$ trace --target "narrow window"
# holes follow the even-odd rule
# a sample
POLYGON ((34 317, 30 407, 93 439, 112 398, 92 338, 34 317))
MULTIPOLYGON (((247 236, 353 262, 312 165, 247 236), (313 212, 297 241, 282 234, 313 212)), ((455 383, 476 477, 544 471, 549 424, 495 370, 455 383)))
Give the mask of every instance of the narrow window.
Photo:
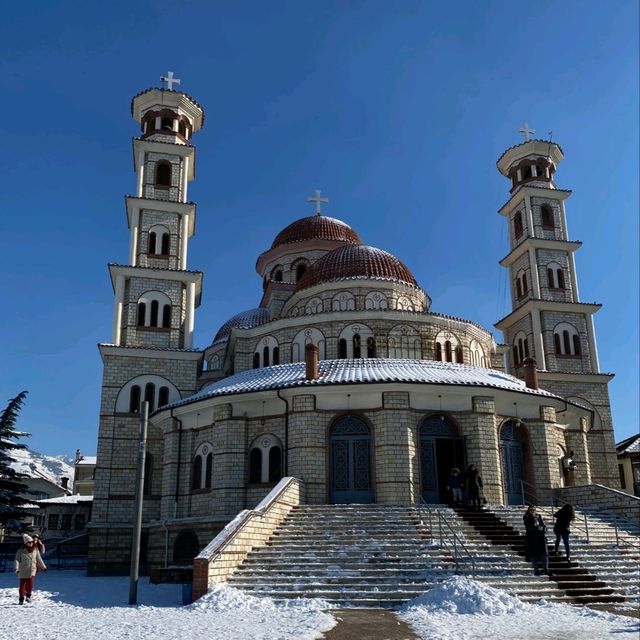
POLYGON ((463 356, 463 350, 461 346, 457 346, 455 350, 456 356, 456 362, 459 363, 464 363, 463 356))
POLYGON ((269 366, 269 350, 268 346, 265 346, 263 350, 263 366, 265 367, 269 366))
POLYGON ((139 302, 137 306, 137 326, 145 326, 146 312, 146 304, 143 302, 139 302))
POLYGON ((516 278, 516 287, 517 297, 518 299, 522 298, 522 290, 521 283, 519 278, 516 278))
POLYGON ((522 278, 522 284, 523 296, 526 296, 528 293, 528 286, 526 273, 523 273, 522 278))
POLYGON ((193 461, 192 478, 192 490, 200 489, 201 485, 202 467, 202 457, 198 454, 193 461))
POLYGON ((542 164, 538 164, 540 165, 537 165, 537 172, 538 176, 542 178, 546 178, 546 166, 542 164))
POLYGON ((552 229, 555 227, 554 220, 553 210, 547 205, 542 205, 541 209, 542 227, 546 229, 552 229))
POLYGON ((519 365, 519 354, 517 345, 514 345, 513 348, 513 353, 514 363, 516 366, 519 365))
POLYGON ((159 161, 156 166, 155 186, 166 187, 171 186, 171 164, 167 161, 159 161))
POLYGON ((523 180, 527 179, 532 177, 532 170, 530 165, 528 165, 522 168, 522 176, 523 180))
POLYGON ((440 342, 436 342, 435 349, 436 360, 438 361, 442 361, 443 360, 442 355, 442 346, 440 342))
POLYGON ((249 483, 260 483, 262 480, 262 450, 256 447, 250 451, 249 470, 249 483))
POLYGON ((186 137, 186 126, 184 122, 183 121, 179 121, 178 130, 179 134, 183 136, 184 137, 186 137))
POLYGON ((573 335, 573 340, 574 354, 579 356, 580 354, 581 356, 581 347, 580 338, 578 334, 577 333, 573 335))
POLYGON ((147 126, 146 133, 149 133, 155 130, 155 123, 156 119, 154 114, 151 114, 147 121, 147 126))
POLYGON ((269 451, 269 482, 273 483, 277 482, 281 479, 282 475, 281 470, 281 461, 282 455, 280 447, 274 445, 269 451))
POLYGON ((158 399, 158 406, 160 407, 168 404, 169 400, 169 388, 165 386, 161 386, 159 390, 158 399))
POLYGON ((145 386, 144 400, 149 403, 149 412, 152 412, 154 409, 155 389, 155 385, 152 383, 147 383, 145 386))
POLYGON ((205 475, 205 488, 211 488, 212 484, 212 476, 213 454, 209 453, 206 458, 205 475))
POLYGON ((253 356, 253 368, 255 369, 260 368, 260 355, 257 351, 253 356))
POLYGON ((562 269, 558 269, 556 273, 557 277, 557 287, 560 289, 565 289, 564 274, 562 269))
POLYGON ((526 337, 523 342, 524 346, 524 353, 525 359, 527 356, 528 358, 530 354, 529 351, 528 340, 526 337))
POLYGON ((445 343, 445 357, 447 362, 451 362, 453 361, 452 356, 452 347, 451 342, 447 340, 445 343))
POLYGON ((162 234, 161 245, 161 255, 169 255, 170 241, 170 237, 168 233, 164 233, 162 234))
POLYGON ((275 346, 273 350, 273 365, 278 365, 279 363, 279 347, 275 346))
POLYGON ((151 254, 156 254, 156 233, 154 232, 150 232, 149 235, 149 244, 148 253, 151 254))
POLYGON ((375 339, 376 338, 371 337, 367 338, 367 358, 375 358, 376 356, 376 343, 375 339))
POLYGON ((353 358, 360 358, 361 356, 361 339, 359 334, 354 334, 353 339, 353 358))
POLYGON ((553 269, 549 268, 547 269, 548 287, 551 288, 555 288, 554 281, 554 274, 553 269))
POLYGON ((521 237, 523 233, 523 229, 522 216, 521 212, 517 212, 514 217, 513 223, 514 227, 514 234, 516 239, 521 237))
POLYGON ((524 347, 522 338, 520 338, 518 342, 519 362, 522 362, 524 359, 524 347))
POLYGON ((133 385, 131 388, 130 394, 129 413, 138 413, 139 411, 141 395, 141 388, 137 385, 133 385))
POLYGON ((171 305, 165 304, 163 307, 162 328, 171 328, 171 305))
POLYGON ((341 359, 345 359, 347 356, 347 344, 346 339, 342 338, 340 338, 338 344, 338 358, 341 359))
POLYGON ((151 301, 150 316, 150 320, 149 325, 153 327, 157 327, 158 325, 159 303, 156 299, 151 301))
POLYGON ((273 279, 278 282, 282 282, 283 280, 283 275, 282 270, 276 270, 274 274, 274 275, 273 279))
POLYGON ((566 330, 564 330, 562 335, 563 335, 564 354, 571 354, 571 345, 569 332, 566 330))
POLYGON ((303 262, 296 267, 296 282, 299 281, 304 274, 306 270, 306 266, 303 262))
POLYGON ((556 354, 560 354, 562 353, 560 337, 558 333, 554 333, 554 342, 555 352, 556 354))

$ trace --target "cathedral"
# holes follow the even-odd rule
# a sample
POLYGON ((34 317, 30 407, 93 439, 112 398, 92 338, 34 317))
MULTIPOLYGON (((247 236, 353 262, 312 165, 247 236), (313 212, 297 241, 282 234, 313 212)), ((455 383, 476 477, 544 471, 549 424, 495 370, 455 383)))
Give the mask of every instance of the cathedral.
POLYGON ((125 200, 130 239, 128 264, 108 264, 115 297, 112 340, 99 345, 103 372, 89 563, 89 574, 127 573, 129 569, 141 405, 147 401, 150 411, 145 469, 141 570, 190 562, 241 510, 254 508, 284 476, 304 481, 307 504, 447 502, 446 480, 452 468, 477 464, 489 504, 550 503, 554 488, 595 483, 618 488, 619 482, 607 384, 613 375, 600 372, 593 317, 600 304, 580 302, 574 253, 582 244, 569 239, 565 203, 572 191, 556 186, 556 171, 565 154, 556 142, 530 139, 506 150, 496 162, 509 193, 499 211, 508 230, 509 251, 499 262, 507 270, 513 310, 495 324, 505 338, 498 344, 489 330, 470 320, 431 311, 431 298, 400 258, 366 243, 366 231, 323 214, 321 192, 310 198, 316 209, 268 237, 255 265, 262 284, 254 308, 238 312, 217 330, 210 345, 200 348, 193 344, 195 312, 201 301, 203 273, 188 266, 188 248, 195 231, 196 205, 188 199, 188 184, 194 179, 196 154, 191 138, 204 126, 205 112, 195 99, 173 87, 176 81, 170 72, 166 88, 150 88, 134 96, 130 110, 141 131, 132 141, 137 190, 125 200))

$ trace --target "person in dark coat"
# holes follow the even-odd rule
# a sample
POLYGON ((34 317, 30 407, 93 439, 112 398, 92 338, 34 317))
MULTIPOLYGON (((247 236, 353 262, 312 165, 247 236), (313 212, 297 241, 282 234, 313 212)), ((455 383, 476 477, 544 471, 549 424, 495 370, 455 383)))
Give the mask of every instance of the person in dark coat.
POLYGON ((535 576, 543 573, 548 575, 548 553, 546 535, 546 526, 542 517, 537 511, 535 506, 529 505, 523 517, 525 529, 525 557, 533 563, 535 576), (540 565, 542 565, 542 570, 539 569, 540 565))
POLYGON ((447 488, 451 491, 453 503, 454 506, 462 503, 462 488, 463 480, 460 471, 457 467, 453 467, 449 475, 447 488))
POLYGON ((480 509, 482 501, 482 493, 483 483, 476 465, 474 464, 470 464, 466 472, 467 492, 469 501, 471 506, 480 509))
POLYGON ((559 544, 561 537, 562 539, 566 553, 566 558, 569 563, 570 559, 570 549, 569 538, 571 522, 575 519, 575 512, 573 506, 570 504, 566 504, 554 514, 555 522, 553 530, 556 535, 555 546, 555 552, 558 556, 559 544))

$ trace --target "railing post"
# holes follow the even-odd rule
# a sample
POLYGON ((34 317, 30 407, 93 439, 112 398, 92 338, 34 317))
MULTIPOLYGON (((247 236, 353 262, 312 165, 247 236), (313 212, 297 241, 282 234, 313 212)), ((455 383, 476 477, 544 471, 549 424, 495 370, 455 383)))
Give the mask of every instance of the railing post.
POLYGON ((614 519, 615 532, 616 542, 616 546, 620 546, 619 536, 617 520, 618 519, 614 519))
POLYGON ((522 506, 525 506, 526 504, 525 496, 524 483, 522 479, 520 479, 521 492, 522 502, 522 506))
POLYGON ((583 512, 584 521, 585 525, 586 541, 589 545, 590 541, 590 538, 588 521, 587 514, 583 512))
POLYGON ((438 517, 438 523, 439 535, 440 543, 441 547, 443 545, 442 526, 442 518, 440 512, 437 513, 438 517))

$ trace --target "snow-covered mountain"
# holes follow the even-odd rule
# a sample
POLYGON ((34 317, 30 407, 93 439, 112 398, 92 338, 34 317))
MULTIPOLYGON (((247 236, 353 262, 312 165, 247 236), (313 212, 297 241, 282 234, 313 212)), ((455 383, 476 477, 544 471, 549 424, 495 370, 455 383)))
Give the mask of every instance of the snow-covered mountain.
POLYGON ((14 461, 11 465, 13 469, 18 472, 26 474, 31 477, 42 477, 58 485, 61 485, 61 478, 66 476, 69 480, 69 488, 71 488, 74 475, 74 463, 73 459, 67 456, 52 456, 36 452, 29 449, 15 449, 10 452, 10 456, 14 461))

